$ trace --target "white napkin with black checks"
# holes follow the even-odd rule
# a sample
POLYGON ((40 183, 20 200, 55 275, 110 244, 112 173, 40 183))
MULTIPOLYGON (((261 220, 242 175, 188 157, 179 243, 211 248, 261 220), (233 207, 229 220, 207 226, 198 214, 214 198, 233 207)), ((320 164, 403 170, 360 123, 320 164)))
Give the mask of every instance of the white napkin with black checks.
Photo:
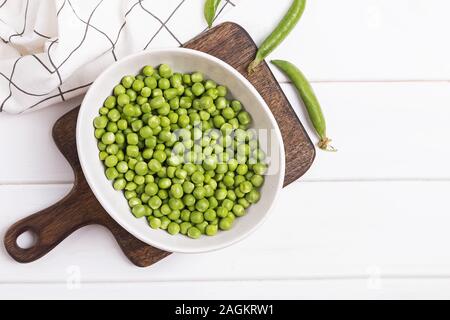
MULTIPOLYGON (((107 67, 117 60, 132 53, 157 47, 177 47, 205 29, 206 25, 203 16, 204 0, 10 0, 0 0, 0 112, 19 113, 30 110, 36 110, 84 93, 99 74, 107 67)), ((218 11, 219 18, 235 6, 239 0, 223 0, 218 11)))

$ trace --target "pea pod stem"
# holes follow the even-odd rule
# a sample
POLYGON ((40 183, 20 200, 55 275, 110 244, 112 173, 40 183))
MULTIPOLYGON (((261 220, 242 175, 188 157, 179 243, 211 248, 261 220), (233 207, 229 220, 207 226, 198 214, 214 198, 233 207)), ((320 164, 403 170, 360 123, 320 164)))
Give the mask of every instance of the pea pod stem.
POLYGON ((310 119, 320 139, 318 146, 321 149, 327 151, 338 151, 330 145, 331 140, 326 136, 326 122, 319 102, 309 82, 302 72, 293 64, 287 61, 279 60, 272 60, 271 62, 287 75, 288 77, 293 83, 300 95, 307 110, 310 119))
POLYGON ((258 51, 254 60, 250 64, 247 71, 251 74, 262 61, 274 50, 275 50, 294 28, 297 24, 301 17, 304 11, 306 4, 306 0, 294 0, 291 6, 283 18, 278 25, 268 37, 264 41, 260 47, 258 51))
POLYGON ((204 10, 204 17, 208 24, 208 27, 211 28, 213 24, 217 9, 221 1, 222 0, 207 0, 205 1, 204 10))

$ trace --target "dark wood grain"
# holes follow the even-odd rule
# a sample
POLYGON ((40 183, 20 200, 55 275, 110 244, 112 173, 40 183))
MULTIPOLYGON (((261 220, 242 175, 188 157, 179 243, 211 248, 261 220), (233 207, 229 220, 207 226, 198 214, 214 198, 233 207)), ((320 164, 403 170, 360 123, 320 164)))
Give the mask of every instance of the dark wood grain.
MULTIPOLYGON (((149 266, 169 255, 170 253, 152 247, 135 238, 115 222, 102 207, 90 189, 85 179, 79 163, 76 147, 75 134, 78 108, 69 112, 57 121, 53 129, 53 137, 58 147, 70 163, 75 173, 75 181, 73 189, 66 197, 54 205, 19 221, 9 228, 3 240, 7 251, 16 261, 24 263, 35 261, 46 254, 73 232, 85 226, 92 224, 98 224, 106 227, 111 231, 126 256, 136 265, 142 267, 149 266), (20 248, 17 243, 17 237, 28 230, 36 234, 36 242, 31 248, 25 249, 20 248)), ((186 43, 185 47, 205 52, 224 60, 248 78, 260 93, 267 103, 279 124, 284 139, 286 155, 286 164, 285 185, 289 184, 303 175, 312 164, 315 154, 315 150, 303 127, 267 65, 263 62, 256 72, 250 76, 246 73, 246 68, 256 53, 256 46, 246 31, 236 24, 230 23, 224 23, 186 43)))

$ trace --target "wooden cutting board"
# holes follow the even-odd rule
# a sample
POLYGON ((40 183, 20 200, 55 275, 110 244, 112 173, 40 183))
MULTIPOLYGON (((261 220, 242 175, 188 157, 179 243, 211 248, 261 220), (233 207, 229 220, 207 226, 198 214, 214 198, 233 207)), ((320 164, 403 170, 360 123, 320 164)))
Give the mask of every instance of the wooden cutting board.
MULTIPOLYGON (((81 169, 77 154, 75 136, 78 107, 59 119, 53 129, 53 137, 56 144, 72 166, 75 174, 75 181, 73 189, 65 198, 48 208, 19 221, 9 228, 3 240, 7 251, 17 262, 26 263, 34 261, 45 255, 73 232, 85 226, 93 224, 103 225, 111 231, 126 256, 136 265, 142 267, 149 266, 169 255, 170 253, 152 247, 137 239, 116 223, 102 207, 88 186, 81 169), (32 247, 25 249, 18 247, 17 238, 23 233, 28 231, 34 233, 36 241, 32 247)), ((255 55, 257 47, 246 31, 238 25, 231 23, 224 23, 202 34, 185 44, 184 47, 206 52, 228 63, 245 76, 257 89, 272 111, 280 127, 285 145, 286 161, 285 186, 296 180, 306 172, 313 162, 315 155, 315 149, 299 120, 267 65, 263 63, 250 77, 246 72, 246 68, 255 55)))

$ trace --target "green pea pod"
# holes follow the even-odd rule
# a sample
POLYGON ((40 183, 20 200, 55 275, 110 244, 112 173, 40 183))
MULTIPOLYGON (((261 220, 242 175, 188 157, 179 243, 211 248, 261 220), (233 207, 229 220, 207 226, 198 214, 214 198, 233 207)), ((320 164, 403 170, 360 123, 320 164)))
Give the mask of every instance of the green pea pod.
POLYGON ((332 141, 326 136, 326 122, 319 102, 309 82, 301 71, 294 65, 288 61, 278 60, 272 60, 271 62, 287 75, 296 87, 300 95, 307 110, 310 119, 320 139, 318 145, 320 149, 328 151, 337 151, 328 144, 332 141))
POLYGON ((207 21, 209 28, 211 28, 216 14, 217 9, 221 1, 222 0, 207 0, 205 1, 204 10, 204 16, 206 21, 207 21))
POLYGON ((293 3, 284 17, 273 32, 267 37, 260 47, 258 51, 254 60, 250 64, 248 68, 248 72, 252 73, 259 64, 262 61, 285 39, 294 28, 300 19, 304 11, 306 4, 306 0, 294 0, 293 3))

